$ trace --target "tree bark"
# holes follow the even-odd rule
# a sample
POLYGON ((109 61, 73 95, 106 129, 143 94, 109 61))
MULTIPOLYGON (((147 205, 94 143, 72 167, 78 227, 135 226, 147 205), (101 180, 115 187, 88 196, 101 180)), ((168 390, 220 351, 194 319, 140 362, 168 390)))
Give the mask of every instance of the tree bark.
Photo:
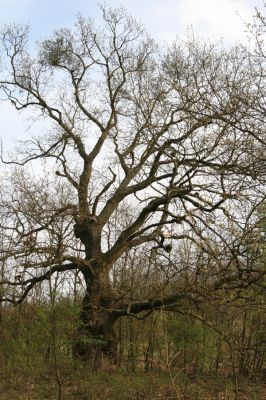
POLYGON ((117 339, 114 331, 113 326, 118 317, 110 310, 108 310, 106 303, 101 301, 101 300, 95 293, 94 297, 89 294, 90 288, 89 288, 83 299, 78 332, 75 344, 75 354, 84 360, 90 361, 94 366, 98 366, 105 357, 107 359, 113 363, 116 363, 117 357, 117 339))
POLYGON ((82 270, 86 286, 86 292, 82 302, 79 325, 74 347, 74 354, 85 361, 89 361, 95 367, 99 366, 103 359, 106 358, 112 362, 116 362, 117 358, 117 341, 113 326, 118 317, 117 313, 112 308, 114 299, 109 276, 109 272, 110 268, 103 262, 101 255, 101 230, 97 222, 96 217, 88 217, 81 222, 75 225, 74 230, 76 237, 80 239, 85 247, 86 260, 91 260, 91 269, 82 270))

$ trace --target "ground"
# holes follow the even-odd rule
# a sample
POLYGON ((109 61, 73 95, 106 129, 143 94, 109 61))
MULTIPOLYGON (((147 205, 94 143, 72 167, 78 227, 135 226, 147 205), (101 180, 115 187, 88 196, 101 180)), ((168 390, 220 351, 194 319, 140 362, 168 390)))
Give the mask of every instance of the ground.
MULTIPOLYGON (((59 378, 61 386, 61 398, 59 395, 59 384, 54 373, 50 370, 40 376, 34 376, 30 377, 16 371, 7 378, 2 372, 1 374, 0 393, 0 400, 122 400, 154 400, 158 399, 199 400, 235 400, 234 385, 232 378, 224 378, 216 379, 210 376, 198 377, 194 379, 189 378, 183 375, 176 378, 174 387, 167 373, 161 371, 145 373, 122 370, 108 370, 95 373, 79 366, 75 371, 65 371, 65 376, 59 378)), ((245 379, 240 379, 239 384, 239 400, 266 400, 266 383, 261 382, 251 382, 245 379)))

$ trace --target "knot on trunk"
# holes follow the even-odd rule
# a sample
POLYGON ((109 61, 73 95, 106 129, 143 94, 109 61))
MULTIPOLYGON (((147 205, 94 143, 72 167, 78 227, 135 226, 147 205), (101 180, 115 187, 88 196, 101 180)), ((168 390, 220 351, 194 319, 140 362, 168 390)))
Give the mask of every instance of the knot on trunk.
POLYGON ((99 226, 97 223, 97 218, 94 216, 85 217, 81 222, 77 222, 74 226, 74 233, 76 237, 81 240, 85 247, 86 253, 86 258, 93 258, 99 254, 101 250, 101 231, 99 226))
POLYGON ((97 218, 94 216, 84 218, 81 222, 75 224, 74 227, 74 233, 76 237, 82 239, 85 235, 90 234, 91 234, 93 230, 97 230, 97 218))

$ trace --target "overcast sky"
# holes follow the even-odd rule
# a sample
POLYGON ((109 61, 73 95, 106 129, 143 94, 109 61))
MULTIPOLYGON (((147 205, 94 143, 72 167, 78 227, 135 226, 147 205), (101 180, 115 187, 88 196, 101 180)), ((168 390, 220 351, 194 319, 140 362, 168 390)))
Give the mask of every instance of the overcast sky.
MULTIPOLYGON (((237 42, 243 42, 246 37, 244 21, 248 22, 254 13, 254 7, 262 8, 263 0, 105 0, 106 6, 115 7, 122 5, 145 26, 147 31, 158 41, 163 43, 174 40, 177 36, 181 38, 185 36, 188 28, 192 26, 195 35, 216 42, 222 39, 227 47, 237 42)), ((54 29, 73 25, 76 15, 80 13, 84 16, 99 20, 100 14, 97 0, 0 0, 0 25, 13 22, 31 25, 31 37, 33 41, 47 37, 54 29)), ((1 127, 0 136, 6 144, 10 145, 10 139, 16 137, 25 137, 22 131, 26 129, 23 123, 23 117, 19 117, 13 109, 6 103, 0 103, 0 121, 1 127)))
MULTIPOLYGON (((117 7, 122 4, 130 13, 143 22, 149 32, 159 40, 171 40, 177 35, 183 35, 186 31, 188 26, 192 25, 195 32, 215 40, 222 38, 226 41, 231 42, 244 38, 244 26, 238 14, 247 21, 254 12, 254 6, 262 7, 263 0, 108 0, 103 3, 111 7, 117 7)), ((32 35, 37 38, 47 36, 54 28, 72 25, 78 13, 98 19, 100 14, 97 0, 48 0, 44 1, 36 0, 0 0, 0 24, 13 22, 20 23, 29 23, 32 28, 32 35)))

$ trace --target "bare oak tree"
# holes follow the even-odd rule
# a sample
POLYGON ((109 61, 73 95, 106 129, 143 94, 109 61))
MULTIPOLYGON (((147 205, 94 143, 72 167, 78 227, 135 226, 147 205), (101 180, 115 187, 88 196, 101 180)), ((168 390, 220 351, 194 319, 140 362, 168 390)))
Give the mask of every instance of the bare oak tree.
POLYGON ((241 255, 243 238, 250 229, 251 214, 263 197, 265 170, 265 132, 263 127, 265 112, 265 93, 263 85, 263 62, 248 56, 243 48, 237 47, 227 50, 218 45, 203 44, 190 37, 186 43, 175 43, 168 48, 160 49, 138 24, 121 9, 103 11, 103 27, 98 31, 91 22, 79 16, 74 30, 61 29, 40 44, 32 57, 27 48, 28 29, 18 26, 6 26, 2 32, 2 68, 0 82, 2 97, 10 101, 18 111, 30 110, 34 117, 51 121, 46 133, 22 143, 15 160, 2 157, 4 163, 15 165, 15 171, 1 195, 1 260, 6 270, 2 275, 3 294, 1 301, 17 304, 24 300, 35 286, 61 272, 80 271, 86 289, 81 311, 79 331, 75 352, 86 358, 97 350, 116 357, 116 342, 113 326, 121 316, 136 317, 161 308, 170 309, 184 300, 198 301, 203 294, 198 290, 188 292, 172 285, 167 291, 156 291, 148 298, 116 293, 113 288, 112 269, 118 260, 133 249, 144 246, 159 260, 178 258, 178 249, 169 255, 176 242, 187 240, 202 252, 204 263, 211 258, 214 273, 208 285, 213 291, 240 281, 244 274, 246 283, 256 280, 263 272, 249 270, 241 255), (39 165, 39 160, 45 160, 46 173, 40 172, 35 180, 30 177, 26 165, 39 165), (122 218, 126 210, 128 217, 122 218))

